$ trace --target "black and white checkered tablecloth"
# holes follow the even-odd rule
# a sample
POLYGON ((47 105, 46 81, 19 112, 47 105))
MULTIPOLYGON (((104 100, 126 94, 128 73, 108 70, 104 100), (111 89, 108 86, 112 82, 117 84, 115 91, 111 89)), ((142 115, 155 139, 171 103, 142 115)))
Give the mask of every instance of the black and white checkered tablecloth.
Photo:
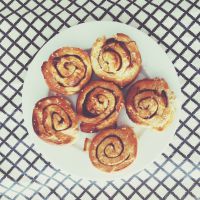
POLYGON ((200 198, 200 173, 199 169, 200 159, 199 155, 200 111, 200 94, 199 89, 200 85, 199 56, 199 38, 200 24, 198 20, 200 0, 163 0, 157 1, 145 0, 98 0, 75 0, 71 1, 45 0, 0 0, 0 7, 0 196, 0 200, 15 199, 19 200, 30 199, 36 200, 47 199, 55 200, 60 199, 87 199, 114 199, 118 200, 129 199, 137 200, 146 199, 155 200, 166 199, 170 200, 179 199, 191 200, 200 198), (24 79, 30 63, 39 49, 60 30, 80 23, 94 20, 111 20, 122 22, 138 28, 159 43, 173 62, 179 77, 183 96, 182 115, 173 141, 162 155, 146 169, 126 180, 100 183, 77 179, 73 176, 64 174, 48 161, 43 159, 40 153, 35 151, 34 144, 27 139, 27 133, 22 116, 22 90, 24 79))

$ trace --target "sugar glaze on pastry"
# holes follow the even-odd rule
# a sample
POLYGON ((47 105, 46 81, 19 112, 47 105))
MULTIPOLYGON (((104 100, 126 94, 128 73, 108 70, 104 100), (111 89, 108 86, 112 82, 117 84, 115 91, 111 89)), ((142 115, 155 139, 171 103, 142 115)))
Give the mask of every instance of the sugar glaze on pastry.
POLYGON ((124 128, 112 129, 108 129, 104 130, 98 134, 90 141, 87 139, 84 141, 86 142, 85 146, 89 152, 89 156, 91 161, 94 166, 100 170, 107 172, 112 172, 121 170, 125 168, 131 164, 136 158, 137 152, 137 139, 132 129, 128 127, 122 127, 124 128))
POLYGON ((49 61, 44 62, 42 66, 42 72, 44 77, 47 84, 51 90, 60 94, 67 95, 75 94, 75 93, 79 92, 84 85, 90 80, 92 73, 92 69, 89 56, 86 52, 79 48, 65 47, 59 49, 52 53, 48 60, 49 61))
POLYGON ((76 139, 77 135, 78 122, 76 114, 73 109, 71 103, 67 100, 61 97, 52 96, 52 97, 43 98, 37 102, 33 111, 33 115, 32 117, 33 123, 33 127, 36 134, 44 141, 56 144, 65 144, 72 143, 76 139))
POLYGON ((113 82, 121 87, 124 87, 135 79, 140 71, 141 67, 141 56, 135 41, 134 41, 128 36, 122 33, 118 33, 110 38, 106 39, 106 37, 101 37, 97 39, 92 48, 91 55, 91 61, 93 69, 95 73, 98 77, 108 81, 112 81, 113 82))
POLYGON ((140 80, 133 84, 129 90, 126 100, 126 110, 129 117, 133 122, 144 125, 149 126, 156 130, 161 131, 165 129, 172 121, 174 117, 175 107, 175 98, 174 94, 170 89, 166 81, 163 79, 154 78, 156 79, 146 79, 140 80))
POLYGON ((124 100, 123 95, 121 91, 118 87, 118 86, 111 82, 101 81, 92 81, 84 87, 79 94, 77 101, 77 106, 76 106, 79 119, 81 122, 80 127, 83 132, 95 132, 101 130, 105 128, 114 126, 115 125, 121 109, 124 105, 124 100))

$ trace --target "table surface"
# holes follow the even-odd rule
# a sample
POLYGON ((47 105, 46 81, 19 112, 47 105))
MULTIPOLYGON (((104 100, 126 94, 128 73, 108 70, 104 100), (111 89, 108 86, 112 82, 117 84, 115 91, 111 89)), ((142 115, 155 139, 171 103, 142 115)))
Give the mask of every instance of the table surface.
POLYGON ((199 168, 200 160, 199 153, 200 113, 200 100, 199 85, 200 81, 199 58, 199 36, 200 24, 198 20, 200 1, 196 0, 172 0, 150 1, 138 0, 134 1, 126 0, 102 0, 98 1, 92 0, 60 1, 30 0, 0 1, 0 199, 4 200, 11 199, 21 200, 26 199, 38 200, 43 199, 70 199, 115 199, 119 200, 128 199, 138 200, 143 199, 155 200, 160 199, 182 199, 191 200, 200 198, 200 175, 199 168), (40 153, 36 151, 33 142, 28 140, 28 133, 24 125, 24 121, 22 117, 22 91, 24 79, 30 63, 39 49, 62 29, 81 23, 95 20, 106 20, 122 22, 137 28, 147 34, 163 48, 175 66, 181 86, 183 104, 182 105, 182 114, 173 141, 169 145, 164 153, 144 170, 130 178, 111 182, 95 182, 80 179, 71 175, 64 174, 48 161, 44 159, 40 153))

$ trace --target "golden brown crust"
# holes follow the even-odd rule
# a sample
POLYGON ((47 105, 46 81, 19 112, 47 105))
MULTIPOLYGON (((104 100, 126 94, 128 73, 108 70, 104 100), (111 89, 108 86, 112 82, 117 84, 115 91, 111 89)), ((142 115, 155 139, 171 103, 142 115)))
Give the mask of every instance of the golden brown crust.
POLYGON ((141 56, 137 46, 135 42, 131 38, 124 34, 119 33, 108 39, 104 37, 98 38, 93 45, 91 53, 91 60, 93 69, 96 75, 101 78, 105 80, 114 82, 121 87, 125 86, 134 80, 137 76, 141 69, 141 56))
POLYGON ((77 48, 68 47, 64 47, 59 49, 52 53, 48 60, 49 61, 44 62, 42 66, 42 72, 47 84, 51 90, 60 94, 69 95, 76 93, 81 90, 82 87, 90 80, 92 73, 92 69, 90 59, 87 53, 81 49, 77 48))
POLYGON ((77 106, 76 106, 79 119, 82 122, 80 126, 81 130, 85 132, 94 132, 109 127, 114 126, 117 120, 120 111, 124 104, 124 102, 123 95, 121 91, 114 83, 102 81, 92 81, 80 92, 78 98, 77 102, 77 106))
POLYGON ((90 151, 89 150, 91 143, 91 139, 87 138, 86 138, 84 142, 84 149, 82 150, 86 151, 90 151))
POLYGON ((112 172, 121 170, 128 166, 135 160, 137 153, 137 139, 132 129, 128 127, 123 127, 125 128, 115 129, 110 129, 104 130, 94 137, 90 145, 89 150, 89 156, 91 161, 94 166, 100 170, 107 172, 112 172))
POLYGON ((126 101, 126 110, 129 117, 133 122, 144 125, 150 126, 156 130, 161 131, 167 127, 171 122, 174 116, 174 109, 175 111, 174 102, 174 95, 170 89, 166 81, 165 80, 156 78, 157 79, 145 79, 137 81, 136 83, 132 85, 128 92, 128 95, 126 101))
POLYGON ((50 97, 44 98, 42 99, 37 102, 33 111, 33 115, 32 117, 33 123, 33 127, 36 134, 42 139, 47 142, 53 143, 56 144, 64 144, 71 143, 76 139, 77 133, 78 122, 77 117, 73 109, 72 108, 71 103, 65 99, 61 97, 52 96, 54 97, 50 97))

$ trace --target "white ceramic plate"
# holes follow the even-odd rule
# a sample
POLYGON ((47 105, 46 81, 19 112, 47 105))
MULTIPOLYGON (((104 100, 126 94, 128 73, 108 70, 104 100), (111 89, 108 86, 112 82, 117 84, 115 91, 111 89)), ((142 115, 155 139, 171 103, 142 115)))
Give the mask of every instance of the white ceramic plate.
MULTIPOLYGON (((168 83, 170 87, 174 92, 179 102, 180 97, 180 89, 177 76, 174 68, 164 51, 160 48, 158 44, 149 37, 140 31, 130 26, 115 22, 93 22, 82 24, 66 29, 58 34, 44 45, 37 54, 29 66, 23 89, 22 104, 25 123, 29 133, 29 139, 34 143, 37 150, 43 155, 45 159, 51 162, 56 168, 60 168, 65 172, 79 177, 94 180, 112 180, 120 178, 127 178, 144 168, 159 155, 163 152, 163 150, 169 143, 176 130, 180 108, 179 104, 177 105, 177 109, 174 121, 173 122, 166 131, 160 133, 155 132, 150 129, 139 126, 130 121, 123 109, 120 115, 118 122, 119 125, 128 125, 134 128, 135 132, 138 137, 138 156, 133 164, 121 171, 113 173, 102 172, 95 168, 90 162, 88 153, 83 151, 83 142, 85 137, 92 137, 95 135, 80 132, 78 141, 73 145, 68 145, 58 146, 49 144, 42 141, 34 132, 32 125, 32 113, 35 103, 40 99, 48 96, 48 88, 44 80, 41 70, 42 63, 47 60, 50 54, 57 49, 66 46, 78 47, 84 49, 90 49, 96 38, 104 35, 108 37, 118 33, 124 33, 131 37, 137 44, 141 53, 143 70, 138 79, 143 78, 147 76, 151 78, 158 77, 164 78, 168 83)), ((73 95, 68 98, 75 107, 77 95, 73 95)))

